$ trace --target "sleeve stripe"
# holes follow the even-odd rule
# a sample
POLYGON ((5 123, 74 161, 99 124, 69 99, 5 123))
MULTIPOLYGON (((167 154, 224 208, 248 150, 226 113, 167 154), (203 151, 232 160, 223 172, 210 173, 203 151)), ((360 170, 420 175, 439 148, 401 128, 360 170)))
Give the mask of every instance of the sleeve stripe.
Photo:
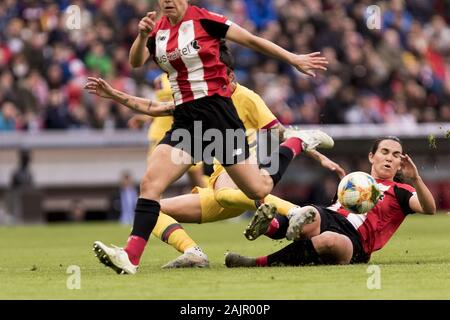
POLYGON ((225 23, 226 25, 230 26, 234 23, 230 20, 227 20, 225 23))
POLYGON ((261 129, 269 129, 273 127, 278 124, 279 124, 279 123, 278 119, 275 119, 273 120, 269 123, 262 127, 261 129))

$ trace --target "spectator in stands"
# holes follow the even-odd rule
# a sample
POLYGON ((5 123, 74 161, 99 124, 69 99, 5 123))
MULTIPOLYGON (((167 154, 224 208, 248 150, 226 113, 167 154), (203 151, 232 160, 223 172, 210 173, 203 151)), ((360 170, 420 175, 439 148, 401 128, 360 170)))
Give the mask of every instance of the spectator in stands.
POLYGON ((19 152, 19 159, 18 168, 14 172, 11 179, 11 189, 16 190, 24 187, 29 188, 33 187, 34 183, 31 171, 29 166, 31 161, 31 157, 29 149, 20 149, 19 152))
POLYGON ((138 196, 138 191, 136 186, 129 171, 124 171, 121 176, 120 185, 117 191, 112 195, 110 206, 111 210, 108 210, 110 216, 108 218, 112 220, 117 220, 121 223, 130 225, 133 223, 134 217, 135 206, 138 196))
MULTIPOLYGON (((381 119, 369 120, 378 123, 394 122, 399 118, 403 123, 439 121, 442 113, 446 115, 446 106, 450 101, 450 4, 444 1, 396 0, 371 2, 370 5, 379 5, 382 10, 382 30, 367 29, 366 14, 367 2, 351 1, 345 4, 328 0, 192 0, 193 4, 224 14, 253 33, 273 41, 289 50, 302 52, 320 50, 330 62, 327 75, 306 80, 291 68, 276 63, 250 50, 237 46, 232 47, 236 62, 236 74, 239 82, 253 89, 269 101, 274 113, 285 123, 345 123, 354 118, 345 116, 351 108, 354 114, 365 113, 360 97, 366 92, 372 92, 377 98, 380 106, 388 105, 388 109, 381 109, 381 119), (392 104, 401 98, 405 104, 392 104), (280 92, 275 100, 273 92, 280 92)), ((138 70, 131 70, 126 54, 133 43, 139 18, 152 9, 155 2, 124 0, 94 2, 86 0, 50 2, 38 2, 25 6, 18 0, 9 0, 0 2, 0 96, 0 107, 8 100, 16 106, 14 121, 9 122, 8 130, 111 128, 122 128, 131 115, 115 111, 114 105, 103 109, 102 120, 92 120, 91 114, 97 101, 80 93, 87 76, 105 76, 115 86, 138 96, 153 96, 150 80, 153 76, 151 64, 138 70), (66 25, 67 15, 64 10, 71 4, 79 5, 81 16, 81 30, 69 30, 66 25), (55 89, 61 93, 63 106, 55 110, 50 91, 55 89)), ((2 118, 0 130, 6 127, 2 118)))
POLYGON ((0 114, 0 132, 3 131, 14 131, 16 130, 17 120, 17 114, 18 112, 16 107, 12 102, 6 101, 1 105, 0 114))

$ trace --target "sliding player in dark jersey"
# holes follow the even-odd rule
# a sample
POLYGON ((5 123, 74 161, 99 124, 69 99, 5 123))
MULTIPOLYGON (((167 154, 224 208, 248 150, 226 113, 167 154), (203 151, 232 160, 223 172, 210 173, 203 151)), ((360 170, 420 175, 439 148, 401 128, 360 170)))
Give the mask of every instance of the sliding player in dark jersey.
MULTIPOLYGON (((395 137, 387 137, 376 140, 369 155, 369 160, 372 165, 371 174, 376 180, 383 195, 374 208, 365 214, 356 214, 348 212, 337 202, 328 208, 312 206, 294 209, 286 217, 278 215, 272 220, 266 219, 264 215, 259 215, 249 227, 254 239, 264 233, 268 236, 275 239, 286 238, 294 241, 284 248, 272 254, 256 258, 245 257, 235 253, 228 253, 226 257, 226 266, 231 267, 250 267, 284 265, 331 264, 365 263, 369 261, 372 252, 379 250, 386 244, 407 216, 413 213, 434 214, 436 210, 435 202, 431 193, 420 177, 418 170, 410 157, 403 153, 402 145, 399 139, 395 137), (393 180, 399 171, 411 184, 397 182, 393 180)), ((267 210, 267 204, 258 210, 267 210)))

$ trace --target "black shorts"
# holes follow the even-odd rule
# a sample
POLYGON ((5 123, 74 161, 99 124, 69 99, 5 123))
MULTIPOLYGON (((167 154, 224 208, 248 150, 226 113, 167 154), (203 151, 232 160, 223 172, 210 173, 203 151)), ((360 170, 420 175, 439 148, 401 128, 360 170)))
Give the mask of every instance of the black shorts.
POLYGON ((321 229, 320 233, 327 231, 331 231, 347 236, 351 241, 353 245, 353 253, 352 258, 350 263, 354 264, 357 263, 367 263, 371 257, 365 253, 362 242, 361 238, 358 232, 353 226, 345 217, 338 213, 334 211, 327 208, 314 206, 318 209, 321 219, 321 229))
POLYGON ((228 166, 245 160, 250 156, 249 147, 245 133, 245 128, 241 120, 231 99, 217 95, 209 96, 184 103, 176 107, 173 114, 174 120, 172 127, 158 144, 166 144, 176 148, 181 149, 191 155, 193 164, 202 161, 208 164, 212 163, 214 157, 223 165, 228 166))

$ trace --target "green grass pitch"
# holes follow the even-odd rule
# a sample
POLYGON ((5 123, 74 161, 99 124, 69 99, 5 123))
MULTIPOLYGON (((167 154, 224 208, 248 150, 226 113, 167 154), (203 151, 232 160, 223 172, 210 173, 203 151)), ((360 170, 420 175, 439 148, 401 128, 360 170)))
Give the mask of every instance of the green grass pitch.
POLYGON ((179 255, 174 249, 156 239, 152 238, 146 251, 138 274, 134 276, 120 276, 99 264, 92 251, 92 242, 97 240, 122 246, 131 228, 112 224, 101 224, 97 223, 78 225, 62 224, 47 226, 0 227, 0 299, 247 299, 450 299, 450 215, 442 214, 435 216, 409 216, 385 248, 373 255, 370 263, 380 266, 381 289, 368 289, 367 282, 373 274, 368 272, 368 265, 260 268, 252 269, 228 269, 223 265, 224 259, 223 254, 227 249, 249 255, 261 255, 277 250, 287 243, 263 238, 249 243, 242 234, 246 221, 226 222, 203 225, 186 225, 186 229, 208 254, 212 266, 208 269, 191 269, 161 270, 160 266, 179 255), (81 289, 68 289, 66 283, 71 274, 66 271, 72 264, 80 267, 81 289))

